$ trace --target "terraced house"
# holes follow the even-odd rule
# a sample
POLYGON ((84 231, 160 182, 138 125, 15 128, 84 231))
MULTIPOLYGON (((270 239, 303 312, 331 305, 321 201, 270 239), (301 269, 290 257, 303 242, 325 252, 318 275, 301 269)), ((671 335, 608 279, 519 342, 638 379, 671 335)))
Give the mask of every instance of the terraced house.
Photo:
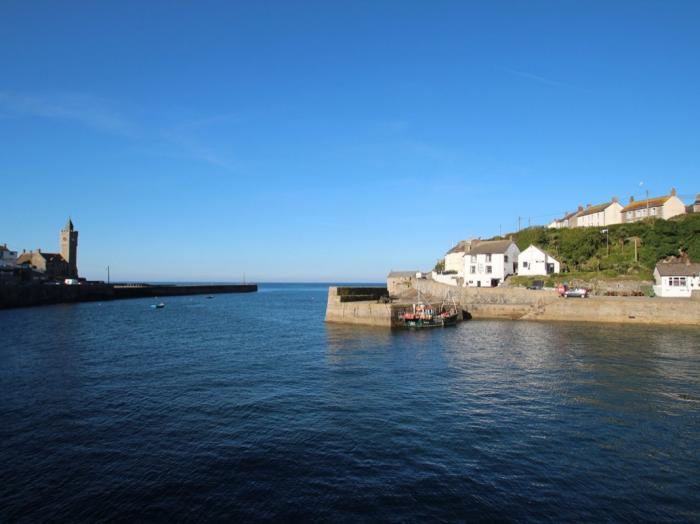
POLYGON ((637 201, 631 196, 628 205, 622 209, 622 218, 625 223, 635 222, 649 218, 659 218, 666 219, 686 213, 686 207, 682 200, 678 197, 674 187, 669 195, 637 201))
POLYGON ((623 206, 619 203, 617 197, 613 197, 611 201, 593 206, 589 205, 585 208, 580 210, 576 217, 576 227, 594 227, 605 226, 622 223, 622 214, 623 206))

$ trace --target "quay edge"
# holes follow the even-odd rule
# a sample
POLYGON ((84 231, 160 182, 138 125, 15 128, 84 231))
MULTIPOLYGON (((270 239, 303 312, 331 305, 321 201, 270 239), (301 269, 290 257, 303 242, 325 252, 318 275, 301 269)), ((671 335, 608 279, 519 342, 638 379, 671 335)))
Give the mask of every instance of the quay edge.
POLYGON ((0 309, 4 309, 66 303, 72 303, 96 301, 107 301, 123 299, 207 294, 240 293, 258 292, 257 284, 220 284, 186 285, 111 284, 97 283, 89 283, 78 285, 50 285, 42 284, 4 285, 0 286, 0 309))
MULTIPOLYGON (((639 324, 700 326, 700 300, 679 298, 619 297, 596 296, 584 299, 562 299, 553 291, 518 288, 460 288, 422 279, 411 279, 410 283, 404 281, 404 288, 399 292, 390 284, 389 288, 374 288, 377 295, 392 293, 400 296, 412 290, 417 290, 434 302, 439 302, 449 291, 469 319, 498 319, 639 324)), ((340 288, 330 287, 328 294, 326 322, 391 327, 398 326, 398 314, 411 300, 407 299, 391 304, 378 303, 377 298, 369 298, 367 291, 354 296, 351 288, 340 288)))

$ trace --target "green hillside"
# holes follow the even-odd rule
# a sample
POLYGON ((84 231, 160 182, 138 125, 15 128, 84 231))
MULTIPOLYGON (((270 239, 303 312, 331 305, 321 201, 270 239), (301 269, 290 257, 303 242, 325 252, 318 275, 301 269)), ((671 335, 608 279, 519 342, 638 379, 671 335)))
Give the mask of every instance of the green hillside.
POLYGON ((512 234, 513 239, 521 250, 533 244, 547 251, 562 262, 562 271, 574 272, 585 278, 587 272, 592 277, 617 277, 623 275, 643 279, 650 279, 655 265, 662 258, 684 252, 694 261, 700 261, 700 214, 690 214, 677 217, 670 220, 652 219, 642 222, 614 225, 605 227, 550 229, 543 227, 531 227, 512 234), (637 245, 637 260, 635 260, 635 238, 637 245))

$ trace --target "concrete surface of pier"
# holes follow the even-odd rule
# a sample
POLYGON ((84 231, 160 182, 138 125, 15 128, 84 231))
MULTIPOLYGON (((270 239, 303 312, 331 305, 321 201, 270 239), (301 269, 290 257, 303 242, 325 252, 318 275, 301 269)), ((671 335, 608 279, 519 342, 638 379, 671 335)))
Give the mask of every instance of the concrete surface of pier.
POLYGON ((83 283, 79 285, 33 283, 14 285, 0 285, 0 309, 54 304, 136 298, 176 296, 185 295, 257 292, 257 284, 218 284, 182 285, 117 284, 93 283, 83 283))

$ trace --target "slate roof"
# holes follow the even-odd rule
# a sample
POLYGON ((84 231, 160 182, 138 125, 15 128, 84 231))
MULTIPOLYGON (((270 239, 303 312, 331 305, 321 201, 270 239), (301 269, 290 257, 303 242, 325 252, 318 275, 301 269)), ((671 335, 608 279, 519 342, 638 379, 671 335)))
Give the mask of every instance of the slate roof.
POLYGON ((677 262, 675 263, 657 263, 656 269, 662 277, 675 276, 689 276, 700 275, 700 263, 689 263, 677 262))
POLYGON ((31 262, 33 255, 37 254, 43 257, 49 263, 58 261, 63 262, 64 260, 61 254, 55 253, 33 252, 24 253, 17 258, 16 264, 19 265, 26 263, 31 262))
POLYGON ((472 244, 470 241, 463 240, 463 241, 458 242, 455 246, 446 253, 447 254, 461 253, 464 252, 464 253, 469 252, 470 248, 472 244))
POLYGON ((585 216, 593 214, 604 211, 608 207, 614 202, 608 202, 601 204, 597 205, 586 208, 580 212, 578 216, 585 216))
POLYGON ((389 278, 394 277, 394 278, 409 277, 416 277, 414 276, 418 273, 418 269, 413 271, 391 271, 388 275, 389 278))
POLYGON ((506 252, 510 245, 514 245, 514 241, 505 239, 507 240, 481 241, 472 247, 469 253, 473 255, 482 254, 502 254, 506 252))
POLYGON ((626 212, 644 208, 648 207, 647 206, 647 202, 649 208, 663 206, 672 196, 665 196, 663 197, 659 197, 653 198, 646 200, 635 201, 630 203, 622 209, 622 213, 626 212))

